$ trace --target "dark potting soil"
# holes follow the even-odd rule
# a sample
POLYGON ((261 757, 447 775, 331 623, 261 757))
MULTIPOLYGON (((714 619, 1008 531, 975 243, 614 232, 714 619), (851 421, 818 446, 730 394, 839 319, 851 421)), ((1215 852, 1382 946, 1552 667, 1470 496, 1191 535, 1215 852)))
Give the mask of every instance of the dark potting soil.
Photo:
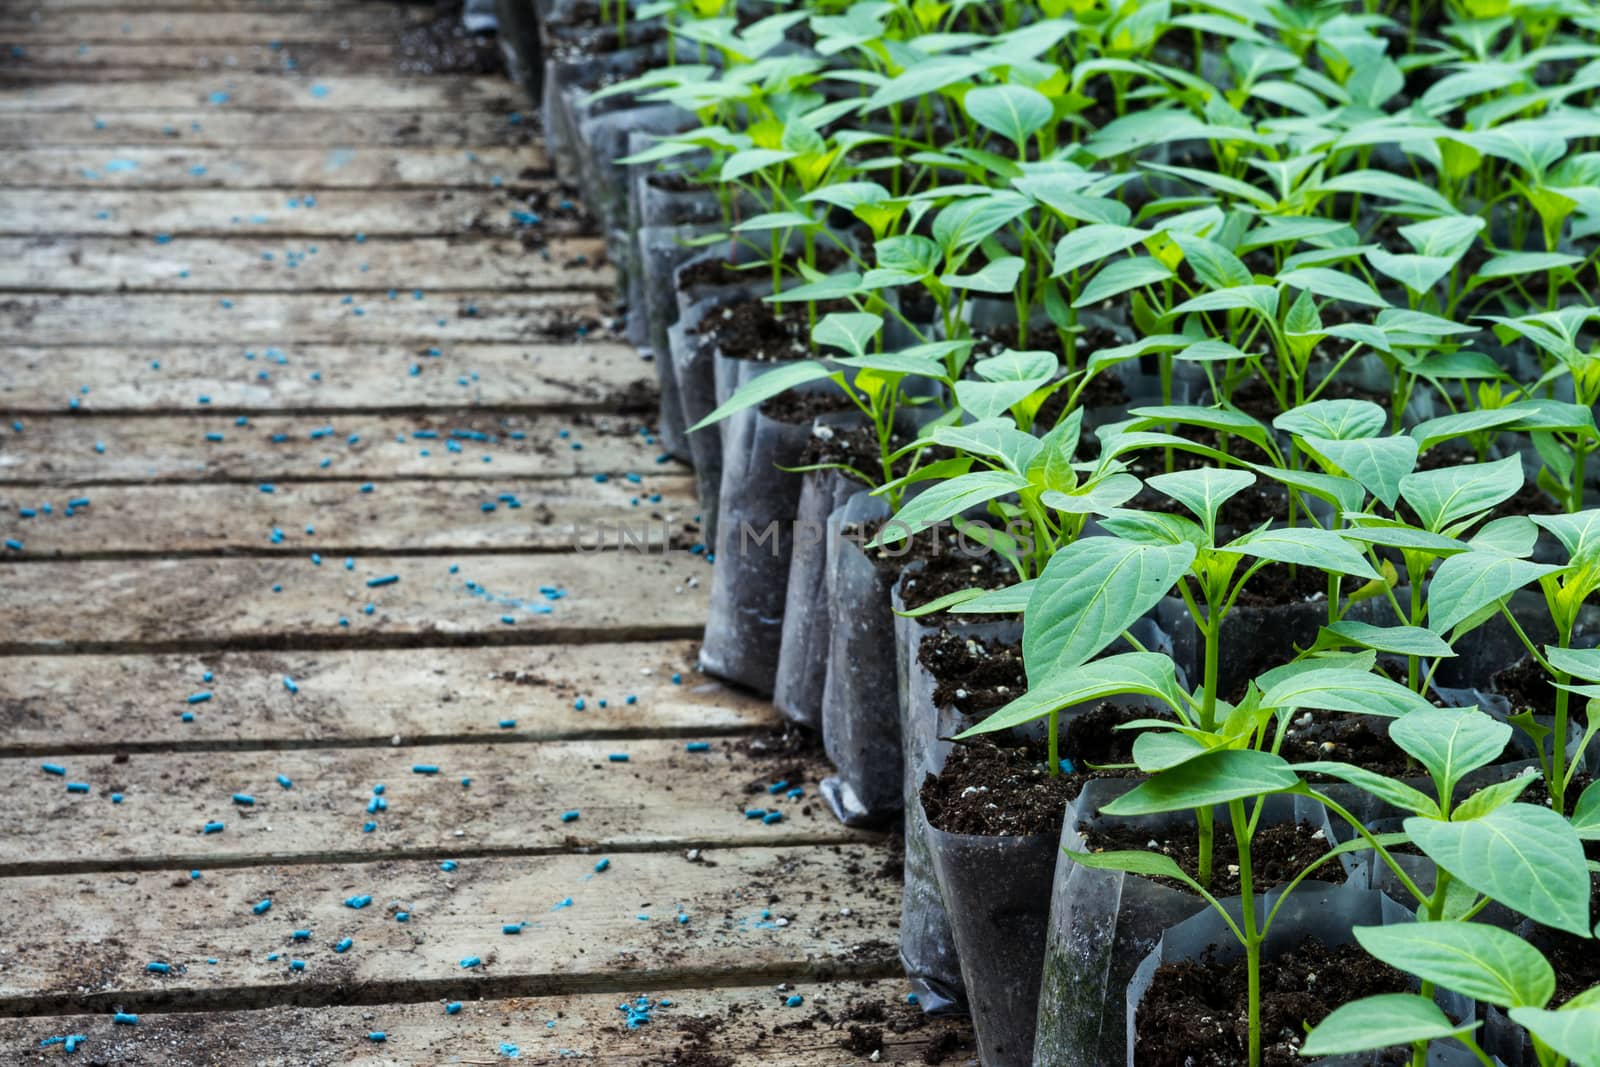
MULTIPOLYGON (((1286 733, 1280 753, 1289 762, 1337 761, 1356 765, 1379 774, 1395 778, 1422 773, 1403 750, 1377 729, 1375 720, 1359 716, 1306 713, 1297 717, 1286 733)), ((1327 781, 1326 776, 1312 776, 1313 781, 1327 781)))
MULTIPOLYGON (((945 529, 922 532, 902 542, 868 552, 881 565, 902 570, 914 562, 924 562, 923 570, 904 581, 902 591, 907 609, 918 608, 950 594, 972 588, 994 590, 1013 584, 1018 580, 1016 573, 1001 557, 962 540, 955 532, 945 529)), ((947 611, 921 617, 923 623, 932 626, 945 626, 957 622, 995 620, 998 616, 951 615, 947 611)))
MULTIPOLYGON (((1235 601, 1235 607, 1269 608, 1284 605, 1326 601, 1328 578, 1324 572, 1310 567, 1291 567, 1285 564, 1270 564, 1251 577, 1235 601)), ((1350 592, 1349 588, 1342 586, 1341 592, 1350 592)))
POLYGON ((790 391, 763 402, 760 406, 761 413, 770 419, 792 425, 800 425, 812 422, 818 418, 859 410, 844 392, 831 390, 823 392, 800 392, 790 391))
POLYGON ((965 638, 943 629, 924 638, 918 651, 918 660, 936 679, 934 698, 940 707, 954 707, 966 717, 975 719, 1007 703, 1026 692, 1027 687, 1020 643, 1004 643, 993 639, 965 638))
MULTIPOLYGON (((1248 974, 1244 958, 1223 965, 1209 951, 1205 958, 1161 964, 1137 1011, 1134 1062, 1138 1067, 1239 1067, 1248 1061, 1248 974)), ((1262 1063, 1268 1067, 1289 1067, 1309 1062, 1297 1055, 1308 1025, 1318 1024, 1338 1005, 1368 996, 1409 991, 1407 976, 1371 957, 1355 944, 1330 949, 1317 940, 1307 940, 1297 947, 1261 964, 1261 1005, 1262 1063)), ((1391 1059, 1375 1054, 1372 1064, 1409 1063, 1409 1048, 1395 1048, 1391 1059)))
POLYGON ((456 74, 497 75, 503 73, 503 58, 494 34, 469 34, 462 23, 462 0, 443 0, 435 5, 435 16, 427 22, 409 26, 400 33, 395 62, 397 73, 410 75, 425 74, 456 74))
POLYGON ((949 833, 989 836, 1008 836, 1038 834, 1058 835, 1070 795, 1067 776, 1047 774, 1047 750, 1043 742, 1031 742, 1023 746, 1005 747, 984 740, 954 746, 940 774, 927 774, 919 794, 930 825, 949 833))
MULTIPOLYGON (((811 321, 805 304, 769 304, 747 297, 737 297, 711 310, 699 324, 698 331, 706 350, 719 350, 727 357, 762 362, 779 362, 804 358, 811 354, 810 335, 811 321)), ((854 310, 847 300, 816 302, 815 307, 818 319, 831 312, 854 310)))
MULTIPOLYGON (((1282 823, 1260 827, 1251 841, 1252 867, 1256 893, 1264 892, 1289 882, 1333 847, 1321 830, 1307 823, 1291 824, 1282 823)), ((1155 832, 1111 821, 1094 830, 1086 824, 1079 826, 1087 847, 1094 852, 1125 850, 1157 852, 1173 859, 1190 877, 1199 877, 1199 853, 1197 831, 1191 820, 1178 828, 1155 832)), ((1218 898, 1241 893, 1234 835, 1226 820, 1218 819, 1215 824, 1212 885, 1207 888, 1218 898)), ((1311 876, 1321 881, 1342 885, 1347 875, 1337 858, 1325 861, 1311 876)), ((1188 886, 1174 880, 1155 878, 1156 882, 1190 893, 1188 886)))
MULTIPOLYGON (((801 465, 831 465, 859 472, 871 480, 866 484, 876 484, 882 477, 880 449, 875 430, 868 424, 846 428, 822 426, 816 428, 807 446, 801 465)), ((891 433, 890 448, 899 449, 910 441, 904 434, 891 433)), ((904 473, 905 465, 910 462, 908 457, 897 465, 897 472, 904 473)))
MULTIPOLYGON (((1530 711, 1537 715, 1553 715, 1555 710, 1556 691, 1542 669, 1527 655, 1518 662, 1491 675, 1490 681, 1492 691, 1505 696, 1509 702, 1513 713, 1530 711)), ((1576 701, 1568 701, 1573 708, 1577 706, 1576 701)))

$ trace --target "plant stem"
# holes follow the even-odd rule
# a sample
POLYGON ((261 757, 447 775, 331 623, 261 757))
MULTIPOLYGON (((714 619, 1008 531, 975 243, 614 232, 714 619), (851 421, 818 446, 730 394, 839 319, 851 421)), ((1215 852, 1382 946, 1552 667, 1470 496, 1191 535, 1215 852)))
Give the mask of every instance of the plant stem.
POLYGON ((1057 777, 1061 774, 1060 764, 1058 735, 1059 731, 1059 708, 1050 712, 1048 718, 1048 776, 1057 777))
POLYGON ((1240 870, 1240 888, 1248 983, 1249 1067, 1260 1067, 1261 1059, 1260 980, 1261 948, 1264 938, 1257 925, 1249 840, 1250 828, 1242 800, 1234 800, 1228 804, 1237 847, 1240 870))

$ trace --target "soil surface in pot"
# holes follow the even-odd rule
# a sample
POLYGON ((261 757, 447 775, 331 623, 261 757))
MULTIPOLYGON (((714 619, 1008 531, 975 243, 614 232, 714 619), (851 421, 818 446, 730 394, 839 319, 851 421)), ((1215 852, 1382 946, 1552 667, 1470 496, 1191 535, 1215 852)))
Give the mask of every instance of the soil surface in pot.
MULTIPOLYGON (((1264 892, 1287 883, 1332 848, 1323 831, 1307 823, 1289 824, 1285 823, 1259 827, 1251 841, 1252 867, 1256 892, 1264 892)), ((1086 847, 1095 852, 1129 850, 1161 853, 1172 859, 1190 876, 1198 878, 1199 854, 1197 830, 1191 821, 1180 827, 1157 832, 1113 821, 1094 829, 1080 824, 1086 847)), ((1235 840, 1230 826, 1220 818, 1215 824, 1212 893, 1218 897, 1236 895, 1241 891, 1235 840)), ((1343 884, 1347 874, 1336 857, 1320 865, 1310 876, 1328 883, 1343 884)), ((1160 883, 1185 892, 1193 892, 1185 885, 1172 879, 1154 878, 1160 883)))
MULTIPOLYGON (((1292 763, 1316 761, 1337 761, 1355 765, 1378 774, 1394 778, 1413 776, 1423 773, 1402 749, 1377 729, 1375 720, 1357 716, 1332 713, 1313 714, 1308 712, 1297 717, 1287 730, 1280 755, 1292 763)), ((1310 777, 1314 781, 1332 780, 1320 775, 1310 777)))
MULTIPOLYGON (((1222 965, 1209 952, 1206 958, 1161 964, 1137 1011, 1134 1062, 1138 1067, 1239 1067, 1248 1062, 1248 976, 1244 958, 1222 965)), ((1406 975, 1371 957, 1355 944, 1330 949, 1317 940, 1307 940, 1297 947, 1261 964, 1262 1063, 1268 1067, 1289 1067, 1310 1062, 1297 1055, 1308 1025, 1320 1023, 1337 1005, 1372 995, 1406 992, 1410 989, 1406 975)), ((1409 1063, 1409 1048, 1397 1048, 1373 1055, 1372 1064, 1409 1063)))
MULTIPOLYGON (((704 351, 719 351, 731 358, 761 362, 781 362, 805 358, 811 354, 810 336, 811 324, 806 304, 768 304, 746 297, 736 297, 711 310, 698 325, 704 351)), ((849 312, 854 308, 847 300, 816 302, 815 307, 818 321, 829 312, 849 312)))
MULTIPOLYGON (((1507 697, 1513 714, 1529 711, 1536 715, 1553 715, 1555 711, 1556 692, 1543 670, 1529 657, 1525 656, 1516 663, 1493 674, 1490 680, 1492 691, 1507 697)), ((1569 710, 1577 711, 1577 702, 1569 702, 1569 710)))
POLYGON ((920 795, 930 825, 949 833, 990 836, 1044 834, 1059 835, 1070 785, 1066 775, 1049 776, 1046 770, 1047 751, 1042 741, 1009 748, 985 740, 954 746, 941 773, 926 775, 920 795))
POLYGON ((790 391, 763 402, 760 406, 761 413, 768 418, 781 423, 796 425, 808 423, 818 418, 858 410, 844 393, 834 391, 805 393, 790 391))
MULTIPOLYGON (((826 426, 815 428, 802 461, 803 466, 827 465, 849 469, 841 471, 866 485, 875 485, 882 477, 882 459, 875 429, 869 425, 859 425, 846 428, 826 426), (859 472, 872 480, 857 478, 851 472, 859 472)), ((910 438, 900 433, 892 433, 890 437, 890 449, 897 449, 909 443, 910 438)), ((906 457, 895 464, 896 474, 904 474, 909 467, 910 457, 906 457)))
MULTIPOLYGON (((902 570, 913 562, 922 561, 925 565, 922 571, 906 580, 902 591, 907 609, 918 608, 949 594, 972 588, 991 590, 1002 588, 1018 581, 1017 573, 998 555, 969 542, 964 543, 957 533, 947 528, 922 532, 903 542, 869 551, 869 555, 882 566, 902 570)), ((921 617, 923 623, 932 626, 947 626, 965 622, 993 621, 1003 617, 994 615, 952 615, 946 611, 921 617)))
POLYGON ((499 75, 504 71, 503 58, 494 35, 469 33, 462 22, 462 0, 445 0, 435 4, 435 16, 429 21, 411 26, 400 33, 395 62, 396 72, 400 74, 460 74, 499 75))

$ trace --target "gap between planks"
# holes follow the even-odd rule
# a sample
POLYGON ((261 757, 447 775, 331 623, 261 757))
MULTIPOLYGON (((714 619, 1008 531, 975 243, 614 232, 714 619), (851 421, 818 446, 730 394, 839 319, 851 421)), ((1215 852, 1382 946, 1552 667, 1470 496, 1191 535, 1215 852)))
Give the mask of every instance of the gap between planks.
POLYGON ((0 756, 109 755, 124 752, 241 751, 339 747, 729 736, 778 727, 779 721, 769 701, 697 672, 697 641, 456 649, 432 658, 409 651, 276 652, 19 658, 8 661, 0 679, 0 756), (280 682, 286 675, 309 683, 291 695, 280 682), (202 706, 186 704, 191 693, 212 692, 202 706), (182 711, 196 711, 194 722, 182 722, 182 711), (574 710, 579 696, 587 700, 584 712, 574 710))
POLYGON ((773 987, 672 987, 647 990, 656 1007, 649 1023, 628 1030, 615 993, 475 1000, 464 1003, 456 1015, 446 1015, 439 1000, 358 1007, 270 1008, 239 1012, 144 1014, 136 1027, 116 1026, 107 1015, 27 1018, 0 1021, 0 1044, 32 1045, 39 1062, 60 1060, 36 1043, 54 1035, 85 1034, 84 1054, 124 1066, 206 1062, 222 1048, 256 1067, 305 1067, 309 1063, 335 1063, 348 1067, 393 1067, 400 1058, 414 1064, 506 1064, 501 1043, 517 1046, 523 1064, 557 1064, 575 1058, 616 1067, 660 1067, 696 1052, 725 1067, 834 1067, 866 1058, 882 1063, 926 1063, 925 1053, 936 1046, 951 1054, 949 1034, 969 1039, 971 1026, 962 1020, 924 1015, 906 1001, 906 982, 899 977, 838 985, 803 982, 793 985, 804 1004, 788 1008, 787 993, 773 987), (855 1018, 872 1021, 881 1042, 875 1052, 845 1054, 857 1045, 855 1018), (387 1035, 383 1044, 367 1039, 374 1030, 387 1035))
POLYGON ((900 973, 895 946, 882 937, 898 919, 902 886, 882 847, 865 843, 788 848, 755 847, 616 855, 606 873, 595 873, 595 854, 464 860, 446 873, 437 860, 209 870, 197 881, 180 868, 108 878, 102 874, 0 879, 0 905, 20 922, 0 947, 0 1016, 106 1010, 115 1004, 131 1010, 239 1009, 276 1004, 381 1004, 389 1001, 613 991, 699 983, 733 985, 827 977, 886 977, 900 973), (145 972, 151 958, 185 966, 180 977, 145 972), (371 894, 373 904, 358 911, 342 904, 354 894, 371 894), (288 956, 303 954, 309 968, 299 976, 287 969, 288 956), (355 941, 352 951, 336 955, 331 945, 346 935, 355 941), (504 936, 502 923, 528 922, 521 936, 504 936), (295 945, 288 934, 295 929, 312 930, 312 940, 295 945), (271 909, 255 916, 251 906, 271 898, 271 909), (483 965, 463 969, 458 962, 473 956, 483 965), (394 922, 395 910, 406 910, 410 922, 394 922))
POLYGON ((84 146, 242 147, 323 148, 333 145, 356 148, 386 146, 475 148, 520 145, 535 153, 544 152, 532 118, 515 112, 511 116, 477 112, 464 113, 410 110, 328 113, 287 110, 225 111, 212 110, 124 111, 107 116, 98 111, 42 113, 0 112, 0 143, 43 147, 84 146))
MULTIPOLYGON (((56 82, 19 89, 0 87, 0 112, 94 112, 108 116, 127 111, 210 109, 218 113, 299 110, 307 114, 397 110, 420 111, 508 113, 527 109, 519 89, 505 78, 372 75, 333 75, 325 78, 291 77, 280 74, 243 74, 218 71, 186 77, 145 77, 120 83, 117 95, 108 94, 106 82, 56 82), (311 92, 314 84, 327 90, 319 96, 311 92)), ((13 40, 0 29, 0 39, 13 40)))
POLYGON ((27 146, 9 149, 5 167, 0 170, 0 190, 13 185, 91 191, 106 189, 242 189, 292 186, 308 193, 326 189, 398 190, 403 189, 477 189, 494 188, 549 176, 549 162, 540 146, 486 146, 474 149, 450 147, 333 146, 310 148, 250 147, 106 146, 27 146))

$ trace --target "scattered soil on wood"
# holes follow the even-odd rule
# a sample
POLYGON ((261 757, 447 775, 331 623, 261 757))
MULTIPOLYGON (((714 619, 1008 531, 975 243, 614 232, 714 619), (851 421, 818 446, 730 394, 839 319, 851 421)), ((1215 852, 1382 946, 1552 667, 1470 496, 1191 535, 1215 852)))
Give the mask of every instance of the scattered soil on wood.
MULTIPOLYGON (((1333 847, 1322 830, 1307 823, 1280 823, 1259 827, 1251 841, 1252 867, 1256 891, 1264 892, 1289 882, 1333 847)), ((1090 851, 1130 850, 1160 853, 1173 859, 1189 876, 1198 878, 1200 856, 1196 829, 1191 819, 1165 832, 1140 829, 1113 821, 1095 829, 1079 826, 1090 851)), ((1231 827, 1221 819, 1215 825, 1212 892, 1219 897, 1235 895, 1241 892, 1237 858, 1237 849, 1231 827)), ((1321 881, 1342 885, 1347 873, 1336 858, 1322 864, 1311 876, 1321 881)), ((1190 893, 1188 886, 1174 880, 1155 878, 1156 882, 1190 893)))
MULTIPOLYGON (((1137 1011, 1136 1067, 1238 1067, 1248 1061, 1247 970, 1243 959, 1222 965, 1209 952, 1207 958, 1162 964, 1137 1011)), ((1356 944, 1330 949, 1313 939, 1261 965, 1261 1010, 1263 1063, 1269 1067, 1289 1067, 1307 1062, 1296 1053, 1305 1036, 1305 1026, 1321 1022, 1337 1005, 1372 995, 1405 992, 1410 987, 1404 974, 1369 956, 1356 944)), ((1409 1049, 1396 1049, 1371 1060, 1376 1064, 1409 1062, 1409 1049)))
POLYGON ((921 801, 930 824, 944 832, 990 836, 1004 836, 1038 834, 1059 835, 1069 788, 1066 776, 1047 774, 1045 745, 1037 742, 1011 748, 982 741, 954 746, 941 773, 927 775, 921 789, 921 801))

